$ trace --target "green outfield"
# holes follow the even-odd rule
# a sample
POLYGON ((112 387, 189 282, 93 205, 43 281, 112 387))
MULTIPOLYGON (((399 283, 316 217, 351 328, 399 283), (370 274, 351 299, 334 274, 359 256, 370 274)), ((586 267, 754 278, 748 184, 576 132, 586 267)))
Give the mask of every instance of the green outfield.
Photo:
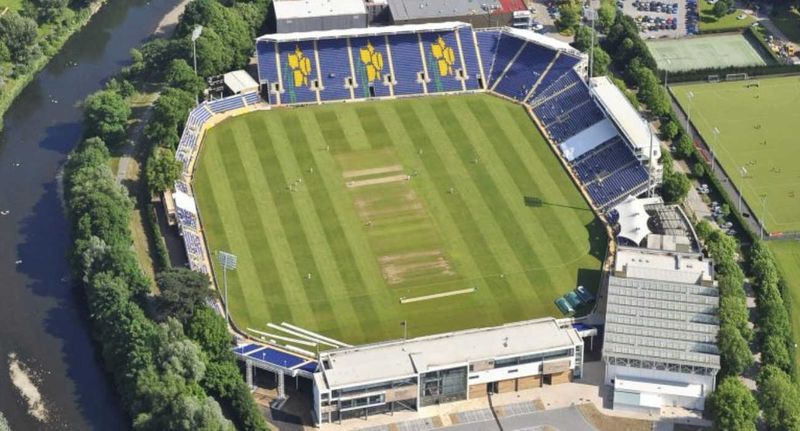
POLYGON ((409 337, 559 314, 552 301, 581 284, 596 288, 607 241, 604 229, 522 107, 487 95, 464 95, 259 111, 227 120, 206 133, 194 180, 194 189, 210 250, 226 250, 239 255, 238 269, 228 274, 231 315, 240 327, 267 330, 265 324, 286 322, 354 344, 402 337, 401 321, 407 321, 409 337))
POLYGON ((768 230, 772 232, 800 231, 800 155, 796 147, 798 143, 796 127, 800 122, 800 76, 775 78, 758 78, 758 87, 750 86, 744 81, 707 84, 678 85, 672 88, 685 112, 689 112, 692 121, 709 144, 722 165, 759 219, 764 219, 768 230), (714 127, 720 131, 717 144, 713 132, 714 127), (695 97, 690 101, 688 95, 691 91, 695 97))
POLYGON ((730 34, 714 35, 681 39, 656 39, 645 42, 657 63, 659 69, 672 72, 713 68, 723 68, 733 66, 743 66, 766 65, 770 60, 761 55, 755 47, 744 35, 738 34, 730 34))
MULTIPOLYGON (((800 335, 800 310, 796 307, 800 306, 800 241, 769 241, 769 246, 773 252, 784 279, 788 288, 791 312, 791 316, 793 321, 793 333, 796 340, 800 335)), ((800 370, 800 349, 795 349, 795 362, 798 370, 800 370)))

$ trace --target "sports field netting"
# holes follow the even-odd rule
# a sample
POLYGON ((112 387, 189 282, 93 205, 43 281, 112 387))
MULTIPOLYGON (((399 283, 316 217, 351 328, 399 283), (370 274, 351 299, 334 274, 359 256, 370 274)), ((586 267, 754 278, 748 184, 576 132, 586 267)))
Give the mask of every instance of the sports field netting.
POLYGON ((716 156, 760 220, 765 220, 768 231, 775 232, 800 231, 800 153, 797 149, 798 143, 796 127, 800 122, 800 76, 767 79, 759 77, 758 86, 752 85, 754 81, 742 81, 708 84, 677 85, 672 88, 685 112, 690 111, 691 119, 702 135, 705 141, 711 145, 716 156), (717 145, 712 130, 716 127, 720 131, 717 145), (690 91, 695 97, 690 101, 688 95, 690 91), (766 203, 766 214, 762 208, 762 203, 766 203))
POLYGON ((552 301, 580 284, 596 288, 606 243, 605 231, 521 106, 486 95, 464 95, 259 111, 224 121, 206 134, 193 185, 210 250, 227 250, 239 255, 237 270, 228 273, 230 309, 238 326, 266 330, 265 323, 288 322, 352 344, 402 337, 401 321, 407 321, 409 337, 559 314, 552 301), (401 299, 421 298, 432 298, 401 304, 401 299), (526 205, 526 198, 536 198, 537 205, 526 205))
POLYGON ((665 39, 651 40, 646 42, 649 49, 657 63, 659 69, 671 72, 737 66, 767 65, 769 60, 762 56, 746 37, 740 34, 728 34, 678 39, 665 39))
MULTIPOLYGON (((800 312, 797 308, 800 304, 800 241, 792 240, 790 241, 771 241, 768 243, 770 248, 773 252, 788 289, 790 304, 792 311, 791 316, 793 320, 793 333, 795 337, 800 336, 800 312)), ((800 367, 800 349, 794 349, 795 359, 796 366, 800 367)))

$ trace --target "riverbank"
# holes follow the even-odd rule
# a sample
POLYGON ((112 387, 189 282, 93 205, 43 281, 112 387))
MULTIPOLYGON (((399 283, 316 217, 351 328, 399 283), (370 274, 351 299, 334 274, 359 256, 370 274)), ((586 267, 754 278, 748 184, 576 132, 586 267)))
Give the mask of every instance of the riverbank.
POLYGON ((27 86, 41 71, 50 61, 56 55, 60 52, 66 42, 77 32, 83 28, 89 23, 91 19, 108 0, 95 0, 86 7, 76 12, 73 22, 67 26, 65 31, 54 40, 54 48, 48 53, 44 53, 31 63, 30 69, 27 73, 15 79, 8 82, 0 95, 0 130, 3 130, 3 120, 6 112, 13 102, 27 86))

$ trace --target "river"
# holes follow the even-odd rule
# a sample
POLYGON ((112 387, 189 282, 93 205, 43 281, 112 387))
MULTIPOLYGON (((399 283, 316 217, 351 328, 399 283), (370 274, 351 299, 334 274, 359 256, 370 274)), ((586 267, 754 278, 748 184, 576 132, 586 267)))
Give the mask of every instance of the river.
POLYGON ((39 429, 102 430, 126 429, 129 422, 91 342, 85 307, 76 287, 69 284, 67 254, 69 243, 68 225, 61 207, 58 177, 66 158, 82 134, 80 101, 98 89, 127 63, 130 49, 141 44, 181 0, 109 0, 85 28, 73 37, 17 99, 5 115, 5 129, 0 134, 0 215, 0 232, 0 398, 0 408, 14 431, 39 429), (24 397, 18 387, 26 388, 29 398, 42 398, 37 405, 24 397), (36 415, 47 417, 43 422, 36 415))

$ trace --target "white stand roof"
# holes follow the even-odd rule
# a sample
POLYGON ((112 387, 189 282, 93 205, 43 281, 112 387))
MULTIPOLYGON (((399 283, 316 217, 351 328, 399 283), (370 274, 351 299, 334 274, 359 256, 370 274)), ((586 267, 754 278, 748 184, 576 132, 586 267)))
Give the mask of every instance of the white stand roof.
POLYGON ((237 70, 224 74, 223 80, 225 85, 235 94, 246 93, 258 90, 258 84, 248 73, 243 70, 237 70))
POLYGON ((638 245, 646 236, 652 233, 649 229, 648 225, 648 221, 650 217, 645 210, 645 205, 647 202, 643 199, 638 199, 632 196, 628 196, 625 200, 614 208, 618 212, 619 216, 620 232, 619 236, 630 240, 638 245))
POLYGON ((613 137, 617 136, 617 131, 612 122, 606 118, 578 133, 559 145, 562 153, 570 162, 595 148, 613 137))

